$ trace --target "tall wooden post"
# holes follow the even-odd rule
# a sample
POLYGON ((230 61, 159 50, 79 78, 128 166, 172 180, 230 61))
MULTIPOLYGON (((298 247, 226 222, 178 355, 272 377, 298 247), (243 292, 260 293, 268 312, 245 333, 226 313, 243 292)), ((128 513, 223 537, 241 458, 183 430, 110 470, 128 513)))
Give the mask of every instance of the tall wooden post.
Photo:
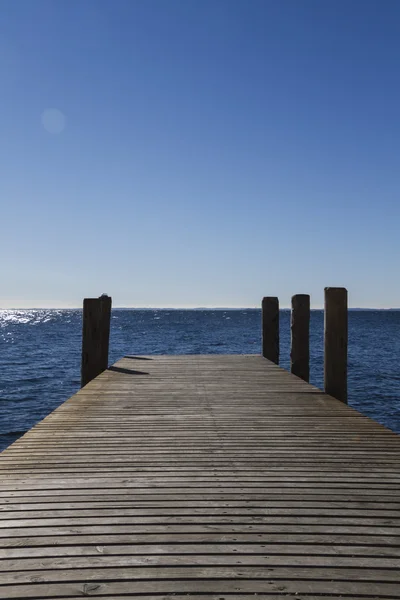
POLYGON ((348 296, 346 288, 331 288, 327 287, 325 291, 324 339, 324 378, 325 392, 347 404, 347 357, 348 335, 348 296))
POLYGON ((309 383, 309 335, 310 313, 310 296, 303 294, 293 295, 291 303, 292 304, 291 317, 291 351, 290 355, 291 361, 291 372, 305 381, 309 383))
POLYGON ((108 368, 108 359, 111 307, 112 300, 110 296, 104 295, 98 298, 90 298, 84 299, 83 306, 83 320, 82 351, 81 374, 81 387, 83 387, 102 372, 108 368))
POLYGON ((279 365, 279 301, 277 297, 264 297, 262 300, 262 355, 269 360, 279 365))

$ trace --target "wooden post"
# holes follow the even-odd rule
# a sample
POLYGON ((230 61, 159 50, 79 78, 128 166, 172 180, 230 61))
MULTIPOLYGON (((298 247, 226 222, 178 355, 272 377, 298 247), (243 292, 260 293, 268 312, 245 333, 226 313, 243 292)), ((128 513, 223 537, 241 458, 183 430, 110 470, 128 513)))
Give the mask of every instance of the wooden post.
POLYGON ((290 355, 291 361, 291 372, 305 381, 309 383, 309 334, 310 312, 310 296, 303 294, 293 295, 291 302, 292 306, 291 315, 291 351, 290 355))
POLYGON ((325 392, 347 404, 347 356, 348 334, 348 303, 347 290, 344 288, 331 288, 327 287, 325 291, 324 339, 324 372, 325 392))
POLYGON ((279 365, 279 301, 277 297, 264 297, 262 300, 262 355, 269 360, 279 365))
POLYGON ((108 359, 109 341, 111 310, 111 297, 104 295, 98 298, 94 298, 84 299, 83 306, 83 320, 82 351, 81 374, 81 387, 83 387, 102 372, 108 368, 108 359))

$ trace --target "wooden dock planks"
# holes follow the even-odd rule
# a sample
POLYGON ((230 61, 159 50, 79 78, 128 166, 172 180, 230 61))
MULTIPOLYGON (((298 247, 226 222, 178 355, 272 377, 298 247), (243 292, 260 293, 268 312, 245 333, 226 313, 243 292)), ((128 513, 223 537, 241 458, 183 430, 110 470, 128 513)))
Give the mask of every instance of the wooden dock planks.
POLYGON ((180 599, 197 596, 203 599, 248 600, 255 597, 317 600, 322 595, 358 599, 400 599, 400 437, 259 356, 187 356, 126 357, 90 383, 0 455, 0 598, 78 598, 95 596, 110 600, 115 598, 180 599))

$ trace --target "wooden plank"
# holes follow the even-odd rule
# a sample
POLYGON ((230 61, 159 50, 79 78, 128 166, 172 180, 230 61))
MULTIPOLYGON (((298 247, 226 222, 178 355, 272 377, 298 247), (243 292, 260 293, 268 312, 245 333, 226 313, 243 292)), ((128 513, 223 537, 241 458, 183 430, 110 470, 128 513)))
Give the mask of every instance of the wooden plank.
POLYGON ((285 544, 292 546, 294 554, 297 546, 306 544, 318 548, 325 545, 340 546, 359 546, 371 548, 375 548, 377 555, 379 549, 387 550, 389 555, 391 548, 399 548, 399 536, 383 536, 378 533, 374 534, 322 533, 301 532, 297 533, 274 532, 266 533, 252 533, 244 532, 240 531, 191 533, 130 533, 126 532, 118 533, 75 533, 58 536, 47 535, 33 536, 13 536, 1 538, 0 543, 0 548, 23 547, 27 548, 40 547, 53 547, 89 545, 94 547, 113 544, 140 544, 144 545, 153 544, 160 545, 177 544, 185 546, 195 544, 233 544, 237 543, 249 545, 254 544, 285 544))
POLYGON ((180 507, 129 507, 120 506, 116 508, 92 507, 88 508, 50 509, 40 508, 24 512, 16 510, 2 511, 0 515, 0 527, 9 526, 10 521, 21 519, 23 514, 26 521, 39 519, 63 519, 68 518, 85 519, 86 524, 91 522, 87 519, 96 519, 96 523, 105 518, 108 523, 113 522, 110 518, 120 518, 133 520, 139 524, 144 517, 148 523, 150 517, 160 519, 166 517, 185 520, 181 517, 187 517, 188 521, 201 516, 204 522, 216 517, 221 521, 242 519, 245 523, 253 516, 257 523, 264 519, 272 519, 275 523, 279 519, 290 519, 290 523, 296 519, 303 519, 334 522, 348 521, 357 524, 365 524, 365 520, 369 519, 372 524, 378 523, 387 524, 389 516, 393 525, 399 525, 400 515, 398 510, 377 510, 342 508, 314 508, 300 507, 295 511, 290 507, 283 507, 269 509, 261 507, 256 508, 245 506, 236 508, 218 507, 204 507, 200 508, 180 507))
POLYGON ((224 594, 229 595, 229 600, 236 597, 242 598, 244 594, 255 595, 266 600, 273 598, 297 600, 299 594, 305 595, 308 600, 315 594, 320 597, 326 594, 325 590, 329 588, 331 597, 338 598, 344 596, 351 600, 355 600, 361 596, 363 600, 374 598, 381 600, 392 600, 398 598, 398 586, 396 582, 366 582, 344 581, 339 582, 317 581, 253 579, 248 580, 233 577, 229 579, 217 580, 210 578, 205 580, 197 579, 181 579, 173 581, 158 579, 139 581, 125 581, 107 582, 102 579, 91 581, 84 580, 67 583, 41 583, 37 580, 34 584, 5 586, 0 592, 0 598, 8 599, 33 598, 81 598, 87 596, 98 596, 102 598, 110 596, 113 600, 118 597, 126 598, 130 594, 137 598, 150 598, 152 593, 160 600, 166 594, 175 598, 181 594, 186 598, 192 594, 196 595, 212 594, 214 599, 216 593, 220 599, 225 598, 224 594))
MULTIPOLYGON (((278 594, 269 594, 257 593, 257 600, 282 600, 282 594, 278 592, 278 594)), ((254 600, 254 594, 239 594, 229 593, 229 600, 254 600)), ((95 594, 98 588, 100 591, 102 600, 115 600, 116 596, 114 595, 111 596, 103 594, 101 586, 93 585, 94 593, 89 591, 91 595, 95 594)), ((184 594, 184 595, 173 593, 174 600, 188 600, 188 598, 192 598, 198 594, 192 594, 189 592, 184 594)), ((202 600, 216 600, 215 594, 209 594, 201 592, 201 596, 202 600)), ((123 598, 126 600, 138 600, 139 596, 137 594, 133 595, 124 593, 123 598)), ((286 600, 299 600, 297 591, 295 594, 285 594, 286 600)), ((151 594, 146 594, 146 600, 160 600, 160 594, 155 595, 151 594)), ((366 596, 358 596, 352 595, 345 597, 351 600, 365 600, 366 596)), ((307 594, 307 600, 321 600, 321 596, 311 595, 307 594)), ((80 596, 67 596, 72 600, 82 600, 83 589, 80 596)), ((393 597, 379 596, 379 600, 393 600, 393 597)), ((225 600, 224 596, 220 595, 219 598, 225 600)), ((89 590, 86 587, 86 592, 89 590)))
MULTIPOLYGON (((21 557, 0 560, 0 573, 16 572, 21 570, 21 562, 26 571, 48 570, 52 571, 56 570, 107 569, 130 567, 134 568, 143 567, 177 567, 182 566, 181 553, 170 554, 166 553, 152 554, 148 552, 144 555, 126 554, 121 556, 108 554, 103 547, 98 550, 96 555, 90 556, 45 557, 25 558, 22 562, 21 557)), ((326 556, 298 555, 290 554, 290 566, 303 568, 307 574, 306 568, 321 568, 321 573, 324 574, 328 562, 331 569, 352 569, 357 568, 364 569, 387 570, 400 569, 400 557, 393 558, 376 556, 362 557, 329 555, 329 561, 326 556)), ((208 553, 190 554, 186 560, 193 567, 229 567, 237 565, 272 568, 275 570, 287 568, 288 556, 258 554, 254 551, 249 553, 228 552, 216 553, 212 546, 208 553)))
POLYGON ((93 509, 102 510, 115 508, 135 510, 158 510, 162 509, 168 511, 173 509, 179 512, 183 510, 189 511, 193 509, 200 512, 206 509, 211 511, 218 510, 223 510, 227 512, 243 510, 248 511, 267 510, 284 512, 288 510, 292 512, 305 511, 318 511, 328 509, 330 513, 334 514, 336 510, 343 514, 354 511, 358 514, 373 512, 377 514, 386 514, 395 510, 397 515, 400 508, 400 501, 382 502, 380 498, 375 501, 368 501, 364 500, 351 502, 333 499, 325 500, 306 500, 302 497, 298 500, 281 499, 256 501, 232 499, 208 500, 201 499, 190 500, 186 498, 179 500, 145 501, 135 502, 130 495, 116 497, 119 499, 106 500, 101 495, 100 499, 96 496, 91 501, 87 496, 82 500, 69 501, 61 497, 58 502, 54 499, 47 497, 45 502, 28 502, 29 498, 24 498, 24 502, 2 502, 1 507, 2 518, 7 518, 10 513, 23 511, 29 514, 33 511, 52 510, 56 511, 93 509))
MULTIPOLYGON (((315 581, 330 583, 334 587, 335 582, 349 581, 358 582, 358 569, 349 567, 334 568, 329 566, 329 560, 326 567, 301 567, 294 565, 283 567, 277 566, 271 570, 259 565, 250 567, 246 565, 240 566, 233 562, 228 566, 221 566, 217 564, 197 566, 188 561, 183 567, 150 565, 146 567, 141 566, 133 567, 120 567, 116 566, 111 569, 95 567, 89 569, 40 569, 40 576, 36 570, 10 571, 2 573, 0 590, 4 587, 23 583, 30 584, 36 576, 40 582, 50 583, 76 581, 104 581, 117 579, 121 581, 128 580, 133 586, 135 581, 147 581, 152 582, 156 580, 164 581, 173 580, 176 586, 176 581, 183 580, 238 580, 269 581, 287 581, 293 578, 298 584, 301 579, 308 580, 312 585, 315 581)), ((368 569, 362 569, 363 575, 364 590, 368 589, 366 584, 391 583, 398 583, 398 571, 390 568, 384 569, 368 569)))
POLYGON ((162 356, 120 359, 113 370, 105 371, 0 455, 0 598, 76 598, 90 595, 105 598, 186 598, 201 595, 203 599, 287 598, 315 600, 325 594, 335 598, 400 598, 400 439, 395 434, 259 356, 162 356))
MULTIPOLYGON (((18 558, 29 559, 36 557, 53 559, 57 557, 65 557, 134 556, 148 557, 156 555, 173 556, 187 554, 211 558, 216 555, 227 556, 225 555, 253 557, 259 556, 263 558, 277 560, 287 565, 287 556, 302 558, 308 562, 320 558, 325 559, 330 556, 341 561, 347 557, 368 559, 375 557, 400 560, 400 548, 395 546, 381 547, 376 547, 372 545, 347 545, 333 544, 327 545, 321 544, 317 546, 311 545, 270 543, 262 544, 256 543, 222 543, 210 544, 204 543, 172 544, 113 544, 95 545, 49 546, 11 547, 0 549, 0 569, 5 570, 6 561, 18 558)), ((20 565, 27 566, 25 559, 20 565)), ((331 561, 332 567, 335 561, 331 561)))

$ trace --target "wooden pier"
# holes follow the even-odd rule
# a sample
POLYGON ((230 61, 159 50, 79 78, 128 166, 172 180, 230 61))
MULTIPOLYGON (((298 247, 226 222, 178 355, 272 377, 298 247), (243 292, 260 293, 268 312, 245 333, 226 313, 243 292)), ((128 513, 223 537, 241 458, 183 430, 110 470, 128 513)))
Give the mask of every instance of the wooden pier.
POLYGON ((261 356, 205 356, 126 357, 101 374, 0 455, 0 599, 78 599, 92 595, 107 600, 120 598, 229 600, 274 599, 316 600, 322 596, 359 600, 400 598, 400 437, 261 356))

